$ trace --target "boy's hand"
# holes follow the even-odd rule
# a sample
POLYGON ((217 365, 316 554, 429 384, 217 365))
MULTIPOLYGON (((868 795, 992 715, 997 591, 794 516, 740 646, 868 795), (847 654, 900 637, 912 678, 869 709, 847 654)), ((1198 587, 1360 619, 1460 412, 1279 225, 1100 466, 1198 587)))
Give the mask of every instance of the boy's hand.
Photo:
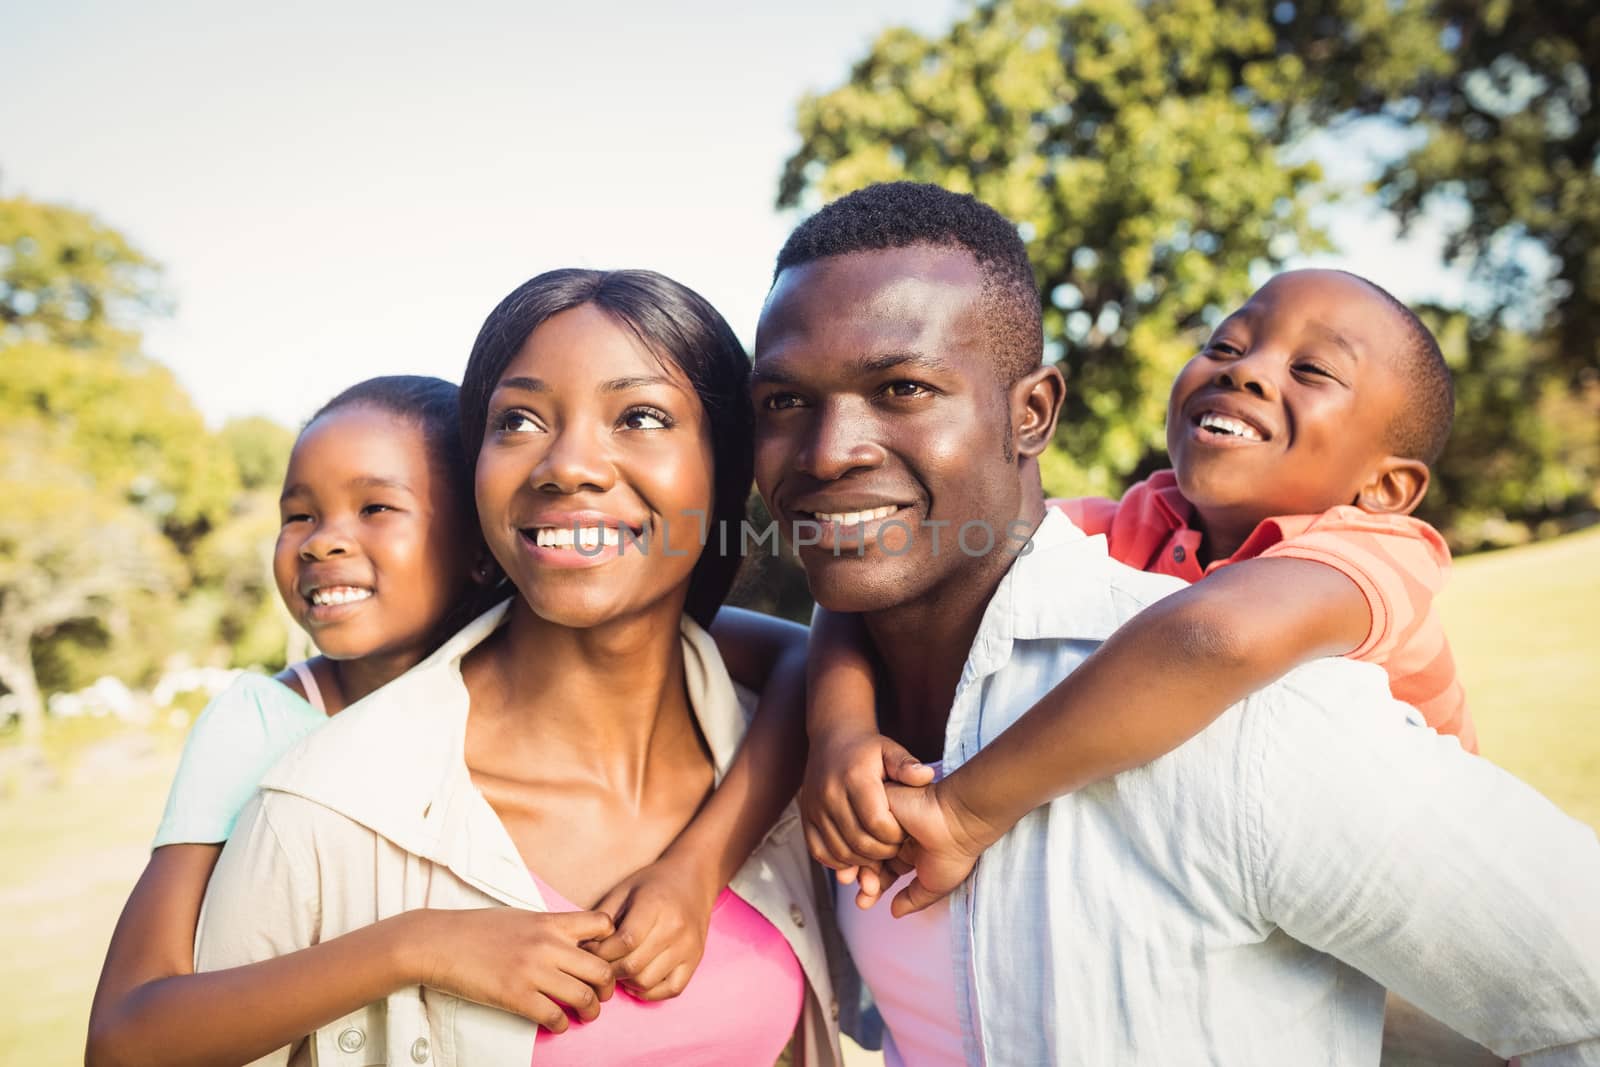
POLYGON ((841 885, 854 881, 858 869, 894 857, 905 835, 890 810, 884 787, 885 779, 916 787, 932 781, 933 771, 893 740, 875 733, 860 733, 813 745, 801 794, 800 804, 807 846, 816 861, 837 871, 841 885))
POLYGON ((615 977, 631 993, 644 1001, 659 1001, 677 996, 685 989, 703 955, 711 914, 721 887, 708 885, 691 865, 664 859, 644 868, 617 885, 596 906, 595 910, 616 916, 616 932, 586 947, 610 966, 615 977))
POLYGON ((596 911, 553 913, 532 912, 506 907, 458 910, 429 910, 412 913, 421 925, 417 937, 407 937, 418 957, 421 983, 462 998, 518 1014, 557 1034, 569 1026, 568 1009, 584 1022, 595 1019, 615 988, 609 964, 579 946, 581 942, 610 935, 613 927, 609 917, 596 911))
POLYGON ((1002 834, 964 807, 947 780, 920 789, 891 785, 887 788, 889 808, 908 834, 897 857, 886 864, 884 872, 873 879, 865 879, 857 904, 869 908, 899 875, 914 869, 916 876, 891 900, 891 912, 896 918, 922 910, 947 896, 967 878, 981 853, 1002 834))

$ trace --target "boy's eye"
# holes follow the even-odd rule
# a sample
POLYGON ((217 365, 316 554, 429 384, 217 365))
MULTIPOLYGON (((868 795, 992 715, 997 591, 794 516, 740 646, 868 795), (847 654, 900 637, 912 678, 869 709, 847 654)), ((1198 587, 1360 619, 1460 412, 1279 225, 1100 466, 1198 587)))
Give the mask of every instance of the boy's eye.
POLYGON ((793 409, 803 406, 804 402, 800 395, 790 392, 775 392, 764 397, 761 401, 759 406, 763 409, 772 411, 793 409))
POLYGON ((646 406, 631 408, 622 416, 620 423, 628 429, 635 430, 649 430, 666 429, 673 425, 673 419, 663 411, 657 408, 646 406))
POLYGON ((372 503, 364 506, 361 510, 362 516, 369 516, 391 511, 396 510, 391 506, 386 504, 376 503, 372 503))
POLYGON ((286 526, 292 523, 311 521, 312 517, 308 514, 304 513, 291 513, 283 516, 281 524, 286 526))
POLYGON ((1203 351, 1207 354, 1230 356, 1237 356, 1242 354, 1242 349, 1229 341, 1212 339, 1203 351))

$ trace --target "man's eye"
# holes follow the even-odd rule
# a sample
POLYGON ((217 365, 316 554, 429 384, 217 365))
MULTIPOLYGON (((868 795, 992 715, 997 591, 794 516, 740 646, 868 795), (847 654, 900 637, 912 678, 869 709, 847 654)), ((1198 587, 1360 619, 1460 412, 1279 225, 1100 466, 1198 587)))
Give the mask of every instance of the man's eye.
POLYGON ((924 384, 908 380, 892 382, 885 386, 883 391, 885 395, 895 398, 913 398, 929 394, 933 391, 924 384))
POLYGON ((796 393, 772 393, 762 399, 761 406, 764 410, 786 410, 803 406, 803 400, 796 393))
POLYGON ((623 415, 620 421, 626 428, 634 430, 655 430, 669 428, 673 423, 671 417, 658 408, 643 406, 631 409, 623 415))

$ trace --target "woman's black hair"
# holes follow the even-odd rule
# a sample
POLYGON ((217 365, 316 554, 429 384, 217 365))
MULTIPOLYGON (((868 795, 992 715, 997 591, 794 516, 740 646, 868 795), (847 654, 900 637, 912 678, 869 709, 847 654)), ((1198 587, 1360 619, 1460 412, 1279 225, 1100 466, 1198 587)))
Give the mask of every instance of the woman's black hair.
MULTIPOLYGON (((446 476, 462 513, 459 517, 466 544, 488 561, 487 549, 482 548, 481 531, 474 509, 473 466, 464 450, 459 427, 459 387, 438 377, 411 375, 389 375, 367 379, 345 389, 320 407, 308 422, 308 427, 330 413, 357 406, 374 409, 411 423, 421 431, 429 458, 446 476)), ((435 630, 441 641, 505 597, 504 581, 472 582, 435 630)))
POLYGON ((506 369, 539 325, 563 311, 591 304, 631 331, 658 358, 669 360, 686 374, 700 399, 710 425, 714 465, 712 506, 703 551, 691 575, 685 610, 698 624, 708 627, 731 587, 740 564, 741 527, 753 478, 753 417, 748 394, 750 364, 742 345, 721 315, 701 295, 654 271, 562 269, 541 274, 518 287, 489 314, 476 338, 460 390, 460 433, 465 455, 476 458, 485 434, 490 397, 506 369))

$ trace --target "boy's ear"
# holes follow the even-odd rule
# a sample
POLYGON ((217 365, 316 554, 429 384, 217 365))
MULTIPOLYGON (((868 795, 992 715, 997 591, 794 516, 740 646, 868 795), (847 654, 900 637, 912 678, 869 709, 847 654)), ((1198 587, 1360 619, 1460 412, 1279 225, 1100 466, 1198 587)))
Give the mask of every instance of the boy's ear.
POLYGON ((1036 457, 1047 448, 1053 436, 1064 398, 1065 382, 1058 368, 1047 364, 1031 372, 1014 384, 1010 392, 1010 415, 1012 422, 1013 438, 1019 457, 1026 458, 1036 457))
POLYGON ((1370 513, 1408 515, 1420 504, 1428 488, 1430 476, 1428 466, 1421 461, 1390 455, 1382 460, 1367 483, 1360 491, 1355 502, 1358 507, 1370 513))

